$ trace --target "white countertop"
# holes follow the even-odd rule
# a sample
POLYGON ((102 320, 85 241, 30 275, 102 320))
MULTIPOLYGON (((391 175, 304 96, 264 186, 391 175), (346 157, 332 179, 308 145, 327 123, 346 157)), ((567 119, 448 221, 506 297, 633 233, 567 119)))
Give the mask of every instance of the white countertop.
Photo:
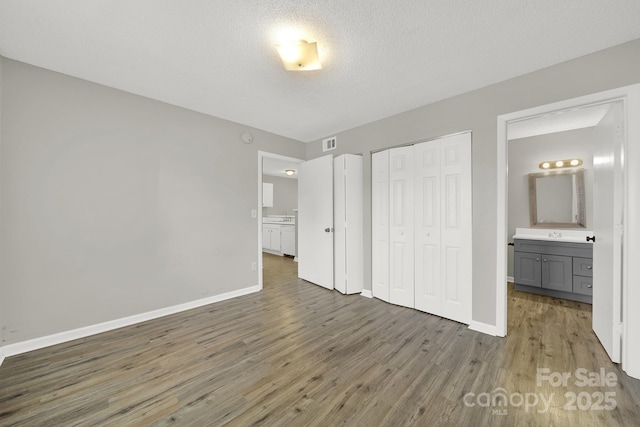
POLYGON ((588 236, 592 236, 592 231, 579 229, 543 229, 521 228, 516 228, 516 232, 512 239, 540 240, 576 243, 593 243, 591 242, 587 242, 586 237, 588 236))
POLYGON ((294 226, 295 224, 295 216, 273 215, 263 217, 263 224, 289 225, 294 226))

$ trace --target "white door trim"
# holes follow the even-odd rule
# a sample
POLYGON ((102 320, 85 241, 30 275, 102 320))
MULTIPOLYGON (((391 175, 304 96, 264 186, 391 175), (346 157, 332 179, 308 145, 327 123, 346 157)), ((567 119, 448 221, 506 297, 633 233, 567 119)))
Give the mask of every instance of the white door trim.
POLYGON ((497 117, 497 198, 496 217, 497 223, 496 232, 496 336, 507 336, 507 297, 506 293, 507 245, 507 127, 508 123, 531 118, 542 115, 574 108, 622 100, 625 107, 625 121, 626 133, 623 147, 624 157, 624 213, 625 229, 623 237, 623 252, 622 291, 624 297, 622 303, 623 327, 622 367, 631 377, 640 378, 640 337, 635 337, 630 328, 640 326, 640 310, 631 310, 633 303, 640 303, 640 289, 629 286, 631 277, 637 281, 640 276, 640 265, 631 261, 640 258, 640 241, 629 237, 640 232, 640 185, 640 84, 633 85, 502 115, 497 117))
POLYGON ((266 158, 289 161, 297 163, 302 163, 304 160, 263 151, 258 151, 258 194, 257 213, 258 251, 257 261, 258 275, 258 286, 261 291, 263 288, 263 271, 262 248, 262 226, 263 224, 262 203, 263 165, 263 159, 266 158))

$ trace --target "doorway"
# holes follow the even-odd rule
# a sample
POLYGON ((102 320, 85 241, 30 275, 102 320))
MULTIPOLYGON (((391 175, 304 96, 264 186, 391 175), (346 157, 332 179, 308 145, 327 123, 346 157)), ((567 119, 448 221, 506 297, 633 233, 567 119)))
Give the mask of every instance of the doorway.
MULTIPOLYGON (((273 218, 274 224, 267 228, 280 231, 283 225, 288 231, 296 225, 294 208, 291 204, 296 202, 290 197, 283 197, 279 192, 286 191, 290 187, 285 180, 296 179, 299 164, 304 162, 304 160, 272 153, 259 151, 258 156, 258 207, 257 211, 258 233, 258 273, 260 290, 264 285, 264 271, 265 263, 263 257, 264 240, 265 236, 264 229, 264 221, 265 217, 273 218), (270 181, 273 200, 276 201, 275 205, 271 203, 265 207, 263 197, 263 185, 266 181, 270 181), (286 170, 294 170, 293 175, 288 175, 286 170), (282 225, 276 222, 281 219, 282 225)), ((271 258, 272 262, 268 265, 276 268, 285 261, 294 263, 292 256, 284 259, 271 258)), ((288 275, 297 275, 297 269, 290 266, 282 270, 288 275)), ((269 257, 280 257, 276 253, 282 254, 281 250, 272 250, 269 257)), ((280 232, 278 234, 278 245, 282 244, 280 232)), ((291 242, 287 242, 289 238, 285 238, 285 243, 291 246, 291 242)), ((295 248, 295 236, 292 242, 295 248)), ((297 199, 297 191, 294 198, 297 199)), ((284 252, 291 252, 290 249, 284 252)))
MULTIPOLYGON (((617 301, 611 301, 620 308, 622 323, 615 323, 613 319, 609 319, 614 333, 618 332, 622 341, 622 368, 631 376, 640 378, 640 339, 637 334, 630 333, 640 322, 640 313, 629 310, 635 302, 640 302, 640 290, 629 287, 630 279, 640 277, 640 267, 629 262, 640 255, 640 246, 628 237, 640 229, 640 216, 632 214, 640 211, 640 179, 636 166, 640 166, 640 121, 626 119, 625 124, 625 134, 621 149, 624 154, 623 183, 623 191, 621 198, 624 232, 621 237, 621 246, 624 250, 621 258, 619 290, 613 294, 617 301)), ((507 187, 508 179, 507 146, 508 136, 507 132, 509 124, 537 117, 557 115, 561 112, 575 110, 589 106, 620 101, 623 107, 623 117, 640 117, 640 84, 626 87, 534 108, 504 115, 498 117, 497 160, 498 183, 497 190, 497 209, 496 318, 496 336, 507 336, 507 286, 507 243, 508 239, 507 222, 507 187)))

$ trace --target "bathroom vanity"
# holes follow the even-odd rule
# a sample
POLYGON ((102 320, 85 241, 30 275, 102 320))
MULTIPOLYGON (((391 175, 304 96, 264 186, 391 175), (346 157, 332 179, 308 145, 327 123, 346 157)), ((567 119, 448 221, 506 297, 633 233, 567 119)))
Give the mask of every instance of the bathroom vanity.
POLYGON ((514 237, 514 283, 517 290, 588 303, 592 303, 593 278, 592 271, 592 243, 588 242, 586 238, 591 235, 590 231, 572 230, 523 229, 517 228, 514 237))

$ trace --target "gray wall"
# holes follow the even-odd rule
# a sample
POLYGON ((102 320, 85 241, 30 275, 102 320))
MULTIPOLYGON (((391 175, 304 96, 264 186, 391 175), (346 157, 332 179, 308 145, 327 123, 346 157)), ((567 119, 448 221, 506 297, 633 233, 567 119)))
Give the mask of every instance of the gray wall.
MULTIPOLYGON (((365 289, 371 289, 371 159, 369 151, 468 130, 473 131, 473 320, 495 326, 496 298, 496 190, 497 186, 496 165, 497 116, 503 114, 640 82, 640 39, 564 63, 438 102, 337 134, 338 147, 332 154, 351 153, 364 153, 365 259, 365 289)), ((307 159, 322 156, 321 139, 307 145, 307 159)))
POLYGON ((264 175, 263 178, 263 182, 268 183, 272 183, 274 186, 273 207, 269 208, 263 208, 263 215, 283 215, 286 210, 288 216, 294 214, 293 209, 297 209, 297 193, 298 183, 297 179, 294 179, 264 175))
MULTIPOLYGON (((512 238, 516 227, 530 227, 530 219, 528 181, 528 174, 542 172, 538 164, 545 160, 555 160, 577 158, 583 159, 582 167, 585 172, 585 187, 586 229, 590 230, 592 226, 593 214, 592 192, 593 188, 593 128, 582 129, 537 136, 509 141, 508 148, 508 169, 509 173, 508 192, 508 239, 512 238)), ((513 250, 510 246, 508 253, 508 275, 513 277, 513 250)))
POLYGON ((259 272, 250 270, 259 255, 257 219, 251 217, 251 210, 258 207, 258 150, 304 158, 305 144, 289 139, 3 58, 2 145, 0 188, 2 199, 0 223, 1 243, 0 288, 6 344, 112 320, 257 285, 259 272), (244 144, 239 135, 248 130, 254 134, 254 144, 244 144))

